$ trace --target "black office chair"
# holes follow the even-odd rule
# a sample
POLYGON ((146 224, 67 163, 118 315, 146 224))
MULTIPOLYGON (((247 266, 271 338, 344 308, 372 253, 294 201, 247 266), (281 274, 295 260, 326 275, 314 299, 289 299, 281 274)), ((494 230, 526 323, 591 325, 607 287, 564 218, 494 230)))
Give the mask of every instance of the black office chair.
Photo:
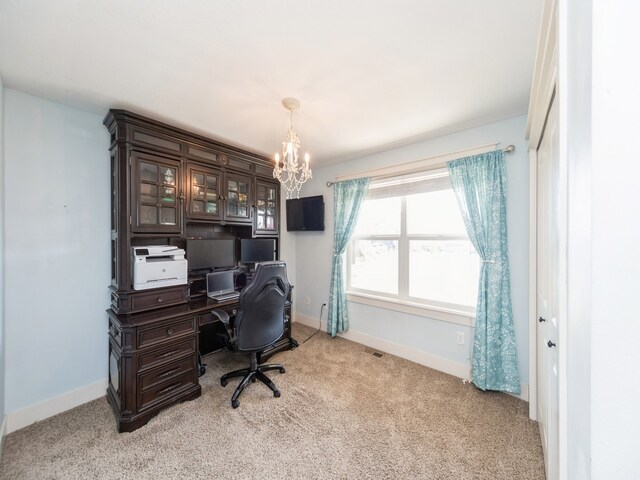
POLYGON ((220 380, 222 387, 226 386, 228 379, 236 377, 243 377, 231 398, 232 407, 236 409, 239 405, 238 397, 249 383, 258 380, 267 385, 273 392, 275 397, 280 397, 280 392, 275 385, 263 372, 277 369, 281 374, 286 372, 282 364, 268 364, 258 365, 257 358, 258 354, 278 340, 284 334, 284 308, 290 287, 287 277, 285 262, 275 262, 258 263, 252 283, 241 291, 239 305, 235 318, 231 322, 227 313, 221 310, 213 310, 212 313, 222 321, 227 331, 227 337, 222 339, 227 347, 235 351, 250 353, 250 366, 244 369, 230 372, 222 376, 220 380))

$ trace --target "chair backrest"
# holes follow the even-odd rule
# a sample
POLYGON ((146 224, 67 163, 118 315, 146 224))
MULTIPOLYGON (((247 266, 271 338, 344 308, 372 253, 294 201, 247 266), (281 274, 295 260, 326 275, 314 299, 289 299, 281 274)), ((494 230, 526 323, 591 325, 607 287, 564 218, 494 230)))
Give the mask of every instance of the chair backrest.
POLYGON ((239 307, 235 318, 234 325, 236 332, 236 349, 240 351, 260 351, 273 343, 284 334, 284 307, 290 288, 286 272, 286 266, 284 262, 275 261, 258 263, 252 283, 243 289, 239 298, 239 307))

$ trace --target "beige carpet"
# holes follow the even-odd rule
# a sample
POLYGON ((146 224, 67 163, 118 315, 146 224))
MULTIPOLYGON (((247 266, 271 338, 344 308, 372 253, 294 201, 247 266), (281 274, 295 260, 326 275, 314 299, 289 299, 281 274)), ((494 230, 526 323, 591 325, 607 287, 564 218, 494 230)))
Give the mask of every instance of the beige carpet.
POLYGON ((294 336, 302 343, 298 349, 276 355, 272 360, 285 363, 287 374, 270 373, 283 395, 276 399, 262 383, 251 384, 240 398, 240 408, 232 410, 229 399, 238 381, 234 380, 223 389, 217 380, 222 373, 245 365, 243 356, 225 351, 204 357, 209 369, 202 379, 203 395, 199 399, 168 408, 134 433, 118 434, 111 410, 104 397, 6 436, 0 471, 0 479, 258 479, 292 478, 297 479, 544 479, 544 469, 537 425, 527 418, 528 404, 505 394, 482 392, 462 380, 387 354, 379 359, 361 345, 321 333, 302 344, 314 330, 294 324, 294 336))

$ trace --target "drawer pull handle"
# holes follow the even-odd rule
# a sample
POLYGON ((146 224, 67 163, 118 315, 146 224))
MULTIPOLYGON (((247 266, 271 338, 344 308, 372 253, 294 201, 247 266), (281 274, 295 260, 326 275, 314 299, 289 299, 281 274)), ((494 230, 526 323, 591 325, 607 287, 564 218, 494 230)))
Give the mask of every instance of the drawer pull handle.
POLYGON ((181 351, 181 349, 177 349, 165 353, 156 357, 157 358, 159 359, 168 357, 174 355, 179 352, 181 351))
POLYGON ((167 328, 166 333, 166 334, 170 336, 171 335, 173 334, 173 330, 171 328, 167 328))
POLYGON ((168 392, 177 388, 182 384, 181 382, 177 382, 163 389, 158 391, 157 394, 160 395, 168 392))
POLYGON ((162 378, 167 377, 181 370, 179 369, 181 368, 177 368, 170 370, 162 374, 157 376, 157 378, 162 378))
POLYGON ((163 297, 157 297, 157 301, 158 303, 162 303, 163 301, 163 297))

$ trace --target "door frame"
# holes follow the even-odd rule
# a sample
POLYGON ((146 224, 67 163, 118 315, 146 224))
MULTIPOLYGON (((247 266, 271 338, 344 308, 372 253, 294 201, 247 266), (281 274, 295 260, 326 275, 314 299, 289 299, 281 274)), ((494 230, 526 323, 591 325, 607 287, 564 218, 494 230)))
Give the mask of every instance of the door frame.
MULTIPOLYGON (((526 135, 529 153, 529 287, 529 417, 533 420, 537 420, 537 300, 536 292, 537 282, 537 150, 543 137, 547 114, 553 98, 558 102, 558 125, 560 145, 560 189, 566 193, 568 184, 567 180, 566 109, 561 80, 558 75, 558 64, 560 60, 558 52, 558 0, 545 0, 541 21, 534 74, 528 112, 526 135)), ((567 380, 565 375, 567 362, 567 258, 568 225, 567 212, 568 207, 566 195, 561 195, 559 202, 559 237, 560 251, 558 268, 559 272, 558 311, 558 448, 559 478, 566 478, 567 398, 567 380)))
POLYGON ((536 319, 537 251, 537 150, 543 135, 547 115, 557 84, 557 0, 546 0, 544 7, 538 42, 538 47, 527 120, 526 136, 529 152, 529 415, 532 420, 537 420, 537 388, 536 319))

